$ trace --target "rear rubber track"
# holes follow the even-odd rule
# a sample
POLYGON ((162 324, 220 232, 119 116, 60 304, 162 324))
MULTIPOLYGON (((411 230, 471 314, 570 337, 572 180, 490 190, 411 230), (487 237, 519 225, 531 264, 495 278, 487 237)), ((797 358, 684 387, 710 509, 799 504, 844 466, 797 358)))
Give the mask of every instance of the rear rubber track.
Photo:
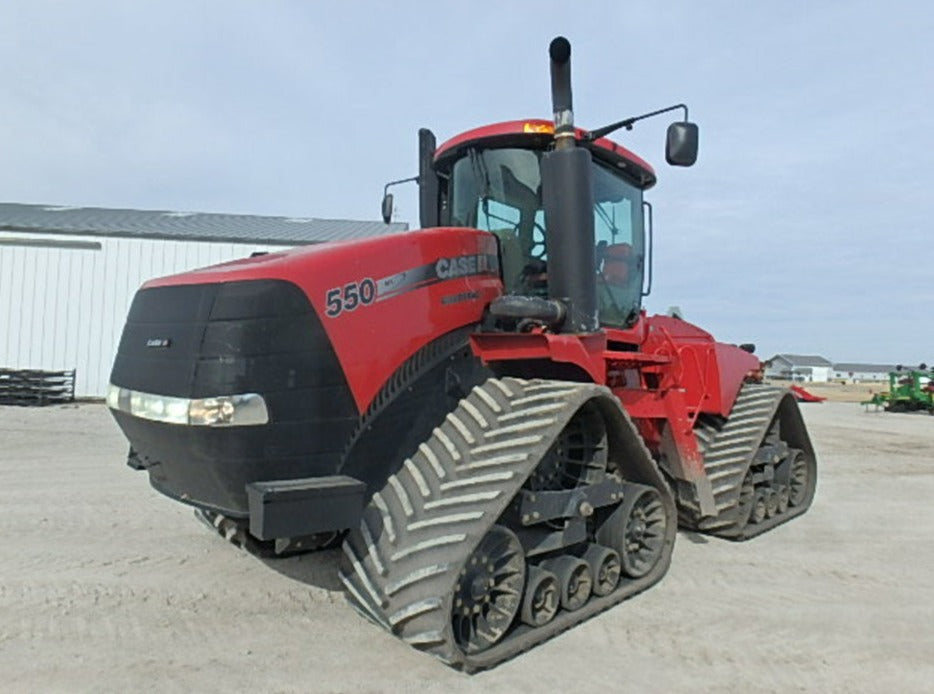
MULTIPOLYGON (((700 519, 693 509, 681 507, 679 521, 682 527, 733 540, 745 540, 759 535, 804 513, 809 507, 814 495, 816 480, 816 458, 794 396, 786 388, 748 383, 743 385, 728 418, 708 418, 700 420, 695 430, 704 458, 705 471, 712 484, 718 516, 700 519), (803 496, 797 504, 788 505, 784 511, 772 513, 758 522, 752 522, 748 506, 749 485, 757 470, 771 466, 765 455, 767 442, 779 439, 789 446, 790 456, 799 453, 806 459, 809 472, 803 496)), ((768 485, 757 481, 758 489, 768 489, 768 485)))
POLYGON ((359 528, 351 530, 344 543, 341 578, 352 604, 365 616, 413 646, 427 652, 456 668, 473 671, 489 668, 561 632, 659 581, 669 566, 676 524, 675 509, 669 492, 630 420, 606 388, 590 384, 506 378, 488 380, 470 392, 370 501, 359 528), (458 573, 482 539, 501 516, 558 435, 582 406, 594 399, 611 416, 616 449, 625 449, 627 457, 641 457, 641 484, 651 483, 661 492, 670 528, 662 558, 645 577, 622 581, 610 595, 592 598, 577 611, 562 611, 544 626, 530 627, 516 620, 503 638, 489 649, 469 654, 460 648, 453 635, 451 609, 458 573))

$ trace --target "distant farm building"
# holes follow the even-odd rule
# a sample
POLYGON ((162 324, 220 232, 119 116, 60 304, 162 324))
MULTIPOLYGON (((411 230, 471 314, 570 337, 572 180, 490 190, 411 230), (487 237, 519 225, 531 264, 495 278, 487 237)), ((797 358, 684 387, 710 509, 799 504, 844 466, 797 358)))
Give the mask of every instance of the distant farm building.
POLYGON ((888 365, 857 363, 838 363, 833 365, 833 373, 832 378, 836 380, 865 382, 888 381, 888 374, 896 369, 896 365, 888 365))
POLYGON ((833 364, 823 357, 815 355, 779 354, 766 361, 765 378, 810 382, 826 382, 831 379, 833 372, 833 364))
POLYGON ((356 239, 405 230, 407 225, 380 222, 161 211, 149 211, 0 203, 0 371, 25 370, 74 371, 74 393, 79 397, 105 396, 115 351, 132 297, 139 286, 149 279, 250 256, 254 252, 279 251, 299 245, 356 239))

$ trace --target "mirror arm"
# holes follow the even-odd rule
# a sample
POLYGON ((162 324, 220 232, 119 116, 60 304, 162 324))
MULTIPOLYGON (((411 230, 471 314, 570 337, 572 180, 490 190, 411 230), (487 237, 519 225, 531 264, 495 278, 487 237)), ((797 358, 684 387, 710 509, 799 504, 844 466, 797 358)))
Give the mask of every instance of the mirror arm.
POLYGON ((385 184, 382 205, 382 215, 384 223, 388 224, 391 222, 392 210, 392 197, 389 192, 389 187, 400 184, 419 180, 419 176, 415 176, 391 181, 385 184), (387 206, 389 207, 387 212, 387 206))
POLYGON ((591 142, 607 135, 621 128, 625 128, 630 131, 634 124, 639 121, 678 109, 683 109, 684 113, 684 121, 688 122, 688 107, 684 104, 677 104, 666 108, 661 109, 637 116, 628 118, 586 133, 582 138, 583 142, 591 142))
POLYGON ((384 198, 388 193, 390 187, 404 183, 411 182, 416 182, 419 180, 419 176, 407 177, 409 178, 400 179, 388 182, 384 187, 384 198))

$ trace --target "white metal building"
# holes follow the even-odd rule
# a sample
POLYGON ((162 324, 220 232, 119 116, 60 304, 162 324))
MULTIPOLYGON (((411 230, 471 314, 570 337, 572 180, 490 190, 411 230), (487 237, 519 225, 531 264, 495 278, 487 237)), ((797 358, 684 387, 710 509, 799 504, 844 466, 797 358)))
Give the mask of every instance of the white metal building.
POLYGON ((382 222, 69 207, 0 203, 0 368, 62 371, 75 369, 75 396, 80 397, 102 397, 106 392, 111 366, 129 305, 137 288, 148 279, 244 257, 258 251, 278 250, 303 244, 367 237, 407 229, 405 224, 386 225, 382 222))
POLYGON ((856 382, 887 382, 889 379, 889 373, 896 370, 896 365, 888 365, 857 363, 836 363, 833 367, 833 379, 838 380, 856 382))

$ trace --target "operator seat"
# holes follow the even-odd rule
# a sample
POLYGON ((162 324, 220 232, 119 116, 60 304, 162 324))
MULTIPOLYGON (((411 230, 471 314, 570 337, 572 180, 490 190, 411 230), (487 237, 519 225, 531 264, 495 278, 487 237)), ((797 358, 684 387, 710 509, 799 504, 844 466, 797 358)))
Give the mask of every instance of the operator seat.
POLYGON ((601 324, 619 327, 625 326, 631 308, 620 305, 619 296, 628 294, 629 283, 638 275, 632 271, 636 260, 631 244, 627 243, 608 244, 604 241, 599 241, 596 250, 597 272, 597 292, 598 308, 601 324))
POLYGON ((630 243, 620 243, 605 245, 602 252, 602 265, 601 272, 604 280, 608 285, 626 286, 630 278, 630 272, 634 259, 632 247, 630 243))

